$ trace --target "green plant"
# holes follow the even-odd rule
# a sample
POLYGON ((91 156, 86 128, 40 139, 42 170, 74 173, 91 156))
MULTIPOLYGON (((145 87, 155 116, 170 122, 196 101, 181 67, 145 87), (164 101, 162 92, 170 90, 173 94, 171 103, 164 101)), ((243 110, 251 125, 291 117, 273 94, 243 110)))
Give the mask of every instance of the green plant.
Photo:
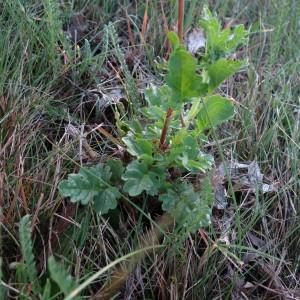
POLYGON ((59 186, 60 193, 64 197, 70 197, 72 202, 79 202, 84 205, 92 203, 96 211, 104 214, 117 206, 117 200, 126 195, 130 197, 138 197, 144 193, 161 201, 163 210, 172 215, 180 227, 190 232, 208 224, 210 220, 210 204, 213 198, 213 194, 210 185, 209 173, 214 163, 213 157, 201 150, 207 139, 206 130, 214 127, 231 118, 234 114, 234 102, 215 93, 216 88, 225 80, 239 70, 243 63, 228 58, 237 46, 245 41, 247 33, 242 26, 238 26, 233 30, 229 29, 221 30, 221 25, 208 9, 204 7, 204 15, 200 22, 206 34, 206 50, 204 55, 198 60, 189 53, 174 32, 167 34, 173 49, 168 62, 168 72, 166 76, 166 84, 160 87, 152 87, 145 92, 147 106, 140 109, 141 117, 135 117, 130 120, 119 125, 119 131, 125 133, 122 139, 125 149, 131 156, 131 161, 127 164, 120 160, 111 160, 94 167, 82 167, 78 174, 70 174, 67 180, 62 181, 59 186), (189 174, 194 175, 202 173, 204 178, 199 191, 185 175, 189 174))
MULTIPOLYGON (((78 286, 75 281, 68 273, 60 263, 56 262, 53 256, 49 257, 48 262, 48 266, 52 282, 48 277, 45 283, 39 278, 36 266, 36 260, 33 251, 33 244, 31 236, 31 224, 30 215, 26 215, 21 219, 19 231, 22 254, 24 262, 17 264, 16 270, 18 281, 23 287, 21 291, 20 290, 21 299, 40 299, 42 294, 42 299, 51 299, 53 292, 52 285, 53 285, 52 281, 56 283, 63 294, 67 295, 78 286)), ((0 295, 5 295, 5 288, 0 284, 0 295)), ((0 257, 0 280, 2 276, 2 260, 0 257)), ((80 299, 78 296, 73 299, 80 299)))
POLYGON ((36 296, 38 295, 41 289, 40 284, 38 278, 37 271, 35 263, 35 258, 33 252, 33 244, 31 238, 31 223, 29 215, 25 215, 20 222, 20 226, 19 230, 21 249, 24 262, 24 265, 21 264, 19 267, 19 272, 23 266, 23 272, 26 278, 28 283, 31 282, 33 290, 33 294, 36 296))
MULTIPOLYGON (((62 265, 55 260, 53 256, 50 256, 48 260, 48 266, 52 280, 58 285, 60 289, 64 294, 66 296, 74 289, 78 286, 73 278, 62 265)), ((79 297, 75 297, 72 299, 79 299, 79 297)), ((50 285, 50 281, 48 281, 49 286, 50 285)))

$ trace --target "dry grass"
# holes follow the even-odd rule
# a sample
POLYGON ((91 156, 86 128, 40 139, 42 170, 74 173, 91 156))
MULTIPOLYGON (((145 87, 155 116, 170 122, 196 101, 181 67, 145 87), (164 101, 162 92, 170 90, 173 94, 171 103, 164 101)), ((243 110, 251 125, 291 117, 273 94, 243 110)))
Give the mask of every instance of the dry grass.
MULTIPOLYGON (((80 165, 93 164, 118 152, 117 142, 109 136, 116 135, 114 110, 118 109, 128 115, 143 102, 141 92, 149 82, 160 83, 161 76, 160 62, 169 55, 165 37, 166 27, 173 28, 176 23, 176 9, 166 2, 126 1, 102 1, 100 6, 96 1, 77 1, 74 8, 66 0, 59 6, 56 1, 28 1, 22 6, 20 1, 5 1, 0 6, 0 151, 1 258, 2 257, 1 291, 5 290, 5 298, 32 299, 31 286, 24 272, 18 232, 20 219, 26 214, 31 214, 35 259, 42 287, 49 276, 47 269, 47 258, 53 253, 80 283, 105 266, 145 245, 144 233, 156 227, 153 219, 161 213, 156 204, 145 198, 134 206, 124 203, 108 218, 95 215, 90 208, 77 207, 58 195, 57 184, 69 173, 77 170, 80 165), (82 35, 77 47, 60 31, 71 26, 69 22, 78 10, 85 16, 81 24, 82 35)), ((207 149, 214 153, 219 162, 236 161, 243 163, 258 162, 266 183, 276 183, 277 191, 270 193, 247 189, 236 179, 224 179, 221 185, 228 193, 226 208, 213 209, 213 225, 187 237, 182 237, 172 226, 158 239, 165 248, 149 251, 132 265, 122 262, 120 270, 125 270, 125 283, 114 289, 108 284, 114 283, 114 268, 103 274, 83 291, 83 296, 98 295, 103 287, 117 299, 300 299, 300 251, 299 202, 300 190, 299 175, 300 159, 299 44, 298 38, 300 6, 298 1, 244 1, 209 1, 225 22, 242 23, 251 28, 250 44, 237 54, 249 60, 248 68, 226 83, 222 89, 225 94, 234 97, 239 104, 237 117, 227 126, 215 132, 207 149)), ((196 24, 201 8, 197 1, 190 1, 186 8, 187 25, 196 24)), ((63 298, 52 281, 50 300, 63 298)))

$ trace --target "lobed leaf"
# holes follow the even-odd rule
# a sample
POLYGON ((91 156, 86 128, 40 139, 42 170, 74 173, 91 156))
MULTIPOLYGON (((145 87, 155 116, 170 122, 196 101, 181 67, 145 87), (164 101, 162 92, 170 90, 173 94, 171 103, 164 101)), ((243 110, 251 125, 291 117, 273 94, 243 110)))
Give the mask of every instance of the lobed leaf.
POLYGON ((121 195, 116 187, 107 187, 95 195, 93 203, 94 203, 94 208, 97 213, 105 214, 110 210, 115 209, 117 206, 117 201, 121 196, 121 195))
POLYGON ((140 158, 147 156, 151 157, 153 152, 153 143, 141 137, 135 137, 128 135, 122 139, 126 146, 127 151, 133 156, 140 158))
POLYGON ((127 167, 125 172, 122 178, 125 182, 124 187, 124 191, 128 193, 131 196, 138 196, 144 191, 153 196, 157 195, 161 182, 164 178, 164 170, 160 168, 154 168, 150 169, 148 165, 144 161, 140 162, 135 160, 130 163, 127 167))
POLYGON ((187 229, 188 231, 193 232, 198 229, 210 225, 210 220, 211 210, 210 205, 213 199, 213 195, 206 182, 203 188, 205 192, 195 192, 193 185, 189 184, 185 182, 178 182, 172 186, 174 187, 166 192, 168 193, 161 194, 159 197, 160 201, 162 201, 162 209, 171 214, 175 219, 178 225, 187 229))
POLYGON ((214 161, 212 156, 204 153, 199 150, 199 145, 196 138, 186 131, 182 131, 180 135, 176 136, 176 137, 173 141, 173 145, 170 151, 169 157, 174 160, 175 164, 179 167, 185 168, 187 170, 193 173, 196 173, 200 171, 204 172, 210 169, 214 161))
POLYGON ((145 91, 145 99, 148 105, 148 107, 146 108, 157 107, 161 108, 163 112, 170 106, 171 100, 171 95, 172 91, 169 86, 165 85, 164 85, 160 87, 152 86, 145 91))
POLYGON ((70 197, 71 202, 79 202, 84 205, 86 205, 91 202, 93 202, 95 209, 103 214, 107 213, 110 209, 114 209, 117 205, 117 201, 121 196, 117 188, 113 187, 109 185, 112 175, 111 169, 109 165, 105 166, 102 164, 92 167, 86 168, 81 168, 79 174, 69 174, 68 179, 61 181, 58 188, 60 192, 63 197, 70 197))
POLYGON ((114 183, 118 183, 121 181, 121 177, 124 171, 124 168, 122 163, 121 160, 117 159, 108 159, 106 162, 107 166, 109 166, 111 173, 110 181, 114 183))
POLYGON ((223 31, 221 25, 217 18, 211 13, 207 6, 204 6, 203 11, 203 15, 199 22, 201 27, 204 29, 206 37, 207 42, 206 53, 206 60, 209 62, 213 62, 221 58, 229 55, 234 52, 237 47, 241 44, 244 44, 247 40, 246 36, 249 33, 245 30, 243 25, 239 25, 233 29, 226 27, 223 31))

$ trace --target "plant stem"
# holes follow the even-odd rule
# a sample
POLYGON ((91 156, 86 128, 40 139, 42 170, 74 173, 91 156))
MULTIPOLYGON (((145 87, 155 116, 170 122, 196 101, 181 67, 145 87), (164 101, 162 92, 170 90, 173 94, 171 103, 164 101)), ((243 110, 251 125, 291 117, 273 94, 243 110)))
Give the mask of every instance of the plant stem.
POLYGON ((184 0, 178 0, 178 30, 177 28, 179 38, 182 43, 183 41, 183 31, 184 15, 184 0))
POLYGON ((181 111, 180 116, 180 120, 182 128, 185 128, 186 125, 185 124, 183 114, 181 111))
POLYGON ((164 124, 161 135, 160 140, 159 148, 162 150, 164 149, 167 133, 169 126, 173 116, 173 109, 169 107, 166 113, 166 115, 165 119, 164 124))

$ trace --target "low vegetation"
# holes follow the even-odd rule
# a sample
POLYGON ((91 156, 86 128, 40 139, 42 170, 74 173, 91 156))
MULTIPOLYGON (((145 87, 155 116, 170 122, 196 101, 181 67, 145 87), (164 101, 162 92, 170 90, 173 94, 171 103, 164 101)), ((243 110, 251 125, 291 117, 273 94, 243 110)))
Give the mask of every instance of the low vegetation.
POLYGON ((298 1, 204 1, 185 1, 185 17, 181 32, 181 9, 167 1, 35 1, 4 0, 0 5, 0 200, 1 209, 0 299, 193 299, 296 299, 300 298, 299 273, 300 247, 299 208, 300 184, 299 177, 300 161, 299 44, 298 38, 300 6, 298 1), (174 32, 178 25, 179 36, 174 32))

